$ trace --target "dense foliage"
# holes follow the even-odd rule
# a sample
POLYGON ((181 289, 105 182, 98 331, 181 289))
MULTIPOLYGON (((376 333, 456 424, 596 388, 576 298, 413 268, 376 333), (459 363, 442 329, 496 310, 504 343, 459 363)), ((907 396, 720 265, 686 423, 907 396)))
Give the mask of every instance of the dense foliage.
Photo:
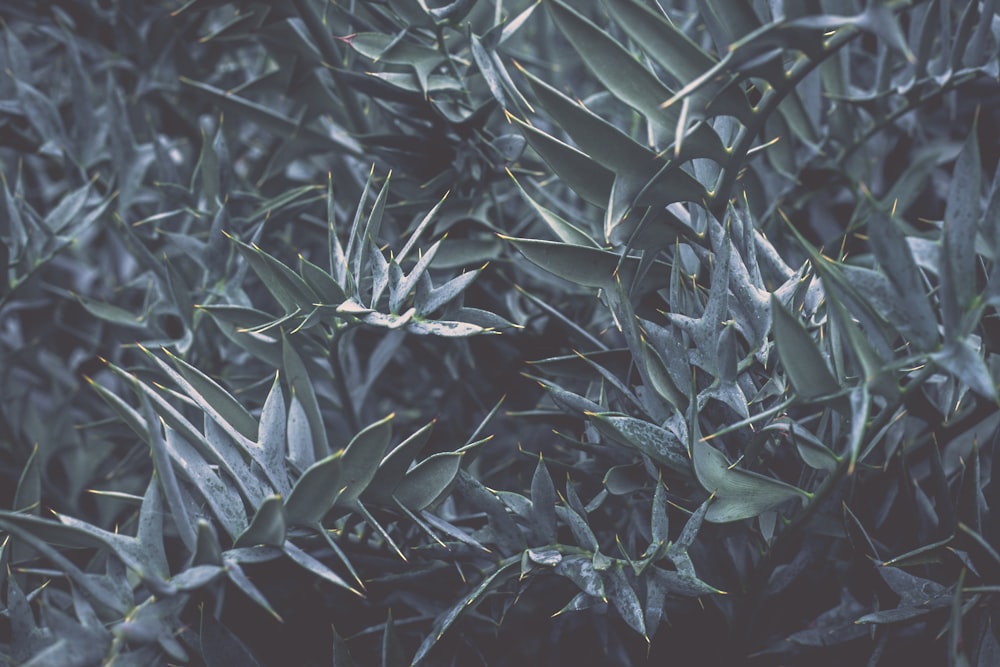
POLYGON ((994 665, 1000 663, 1000 458, 1000 3, 993 0, 629 0, 146 2, 12 0, 0 7, 0 263, 0 663, 15 665, 286 665, 743 664, 994 665))

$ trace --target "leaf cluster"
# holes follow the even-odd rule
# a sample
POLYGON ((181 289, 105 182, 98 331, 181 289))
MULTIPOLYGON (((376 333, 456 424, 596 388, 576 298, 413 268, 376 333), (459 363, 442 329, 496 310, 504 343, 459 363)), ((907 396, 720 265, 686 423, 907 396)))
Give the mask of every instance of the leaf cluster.
POLYGON ((598 654, 607 664, 697 660, 730 664, 994 664, 1000 651, 993 628, 1000 572, 996 445, 1000 436, 1000 202, 998 5, 993 1, 779 2, 605 0, 231 3, 219 0, 117 4, 86 2, 5 5, 0 43, 0 261, 0 476, 0 661, 26 665, 281 664, 298 654, 309 664, 577 664, 598 654))

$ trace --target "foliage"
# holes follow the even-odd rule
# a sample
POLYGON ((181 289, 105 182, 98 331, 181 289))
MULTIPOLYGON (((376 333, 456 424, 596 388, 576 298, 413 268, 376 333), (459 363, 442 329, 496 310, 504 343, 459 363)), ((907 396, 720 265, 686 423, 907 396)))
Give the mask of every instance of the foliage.
POLYGON ((98 3, 8 3, 2 10, 0 164, 3 176, 0 466, 5 490, 0 518, 0 658, 14 665, 264 664, 409 665, 679 661, 766 664, 994 664, 1000 541, 995 480, 1000 376, 1000 142, 1000 18, 994 1, 778 2, 615 0, 415 3, 399 0, 269 3, 98 3))

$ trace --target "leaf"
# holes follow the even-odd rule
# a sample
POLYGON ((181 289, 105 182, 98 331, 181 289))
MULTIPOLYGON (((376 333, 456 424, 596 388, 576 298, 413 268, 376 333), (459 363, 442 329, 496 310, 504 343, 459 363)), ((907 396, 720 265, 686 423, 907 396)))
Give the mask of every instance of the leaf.
MULTIPOLYGON (((603 4, 608 12, 635 42, 661 67, 670 74, 677 83, 683 85, 695 79, 713 67, 717 62, 704 51, 685 34, 661 14, 634 0, 604 0, 603 4)), ((697 98, 699 104, 695 106, 696 111, 702 111, 697 107, 716 107, 720 113, 732 114, 746 124, 750 117, 751 110, 745 97, 736 86, 730 86, 725 77, 719 77, 715 85, 697 98)))
POLYGON ((333 646, 332 650, 333 658, 333 667, 359 667, 349 652, 346 640, 338 633, 335 627, 332 627, 333 640, 333 646))
POLYGON ((186 547, 194 554, 196 547, 196 531, 186 503, 187 497, 181 490, 168 451, 159 420, 154 414, 147 396, 141 395, 143 415, 147 426, 146 430, 154 464, 154 471, 162 486, 170 511, 171 516, 186 547))
POLYGON ((200 611, 201 615, 200 631, 198 637, 201 654, 205 662, 206 667, 227 667, 233 665, 244 665, 248 667, 259 667, 260 664, 250 649, 228 628, 202 607, 200 611))
POLYGON ((391 423, 395 415, 391 414, 386 417, 369 425, 356 434, 343 452, 341 459, 342 468, 340 482, 343 491, 337 500, 337 505, 352 506, 372 481, 379 465, 384 457, 391 438, 392 430, 391 423))
POLYGON ((157 576, 165 580, 169 577, 169 568, 164 544, 163 525, 164 508, 163 497, 160 491, 155 473, 150 480, 140 508, 137 529, 136 542, 142 555, 144 565, 148 566, 157 576))
POLYGON ((658 479, 655 489, 652 501, 651 514, 651 550, 665 544, 669 538, 669 524, 668 501, 666 494, 666 488, 662 481, 658 479))
POLYGON ((229 558, 225 565, 227 578, 235 585, 255 603, 259 606, 278 622, 283 622, 282 617, 276 612, 263 594, 252 582, 242 569, 238 562, 229 558))
POLYGON ((628 625, 636 632, 642 635, 648 641, 645 619, 641 604, 635 591, 628 580, 623 567, 620 561, 616 561, 606 572, 604 576, 608 599, 628 625))
POLYGON ((831 472, 839 465, 840 458, 818 438, 803 427, 798 427, 794 421, 775 421, 764 427, 762 431, 778 431, 787 435, 795 445, 803 461, 809 466, 816 469, 831 472))
POLYGON ((286 513, 280 496, 274 495, 267 497, 258 508, 252 521, 245 531, 238 537, 234 543, 235 548, 251 547, 260 545, 281 547, 285 542, 287 530, 285 517, 286 513))
POLYGON ((282 547, 285 554, 294 562, 305 570, 334 585, 347 590, 359 597, 364 597, 362 593, 351 586, 343 579, 320 561, 315 558, 304 551, 288 540, 282 547))
POLYGON ((256 441, 258 434, 258 423, 235 397, 206 375, 169 351, 165 349, 163 351, 170 359, 186 381, 188 386, 197 394, 191 398, 199 397, 209 404, 222 419, 246 439, 256 441))
POLYGON ((473 476, 464 471, 460 470, 457 476, 456 488, 462 499, 475 509, 487 515, 489 532, 481 541, 495 543, 506 553, 524 550, 527 546, 524 535, 517 525, 507 507, 494 491, 487 488, 473 476))
POLYGON ((503 240, 508 241, 532 263, 561 278, 585 287, 598 287, 611 288, 616 274, 620 276, 624 284, 630 284, 638 263, 634 258, 627 257, 623 260, 615 253, 600 249, 549 241, 501 236, 503 240))
POLYGON ((698 597, 711 594, 723 594, 723 592, 698 578, 686 573, 667 570, 655 566, 651 571, 653 580, 658 582, 670 594, 685 597, 698 597))
POLYGON ((614 173, 598 163, 582 152, 523 121, 513 118, 514 123, 521 129, 530 145, 561 180, 587 202, 602 209, 607 207, 614 179, 614 173))
POLYGON ((531 486, 532 521, 541 541, 547 544, 555 544, 557 537, 557 529, 555 508, 557 499, 554 485, 540 454, 532 479, 531 486))
MULTIPOLYGON (((257 446, 261 449, 260 462, 268 478, 280 494, 287 495, 290 490, 285 462, 286 450, 286 430, 287 414, 280 379, 280 372, 275 372, 275 378, 261 411, 257 446)), ((301 419, 305 420, 304 412, 301 419)), ((309 440, 311 448, 311 435, 309 440)))
POLYGON ((484 47, 479 37, 471 33, 469 42, 472 55, 480 72, 484 78, 491 93, 495 100, 502 106, 507 107, 507 102, 502 83, 502 79, 501 75, 495 66, 490 55, 484 47))
POLYGON ((599 413, 589 415, 594 419, 596 425, 606 427, 605 431, 617 440, 634 448, 656 461, 665 465, 676 471, 689 475, 691 471, 691 462, 688 456, 687 448, 673 432, 641 419, 613 413, 599 413))
POLYGON ((195 548, 192 555, 191 565, 195 567, 204 566, 223 566, 221 546, 217 534, 213 525, 203 519, 199 519, 196 527, 197 535, 195 548))
MULTIPOLYGON (((288 458, 291 463, 300 469, 304 469, 312 465, 315 461, 315 448, 307 414, 293 387, 291 400, 286 422, 288 458)), ((282 437, 281 445, 283 450, 285 441, 282 437)), ((284 461, 284 452, 282 451, 280 460, 284 461)), ((274 452, 270 456, 277 458, 274 452)))
POLYGON ((998 401, 997 387, 989 369, 977 350, 973 347, 969 339, 948 342, 942 349, 931 354, 930 358, 938 365, 982 397, 994 402, 998 401))
POLYGON ((602 480, 605 488, 613 495, 628 495, 647 486, 648 482, 648 477, 641 464, 617 465, 609 469, 602 480))
POLYGON ((146 330, 148 326, 147 314, 136 315, 129 311, 112 304, 97 301, 81 295, 76 295, 77 301, 92 315, 100 319, 117 325, 129 327, 135 329, 146 330))
POLYGON ((239 493, 231 484, 226 483, 200 453, 178 432, 172 428, 166 427, 165 445, 171 459, 176 467, 195 487, 225 531, 234 539, 244 531, 248 523, 245 509, 239 493))
POLYGON ((333 276, 318 266, 308 261, 300 253, 299 257, 300 265, 300 273, 303 279, 319 298, 319 303, 336 305, 346 300, 347 296, 340 284, 335 280, 333 276))
POLYGON ((943 232, 944 253, 947 259, 944 269, 949 272, 950 280, 959 313, 966 311, 976 294, 976 271, 975 242, 980 213, 981 184, 982 180, 978 131, 978 122, 974 124, 955 165, 945 209, 943 232))
POLYGON ((414 511, 421 510, 434 503, 451 484, 458 472, 463 452, 439 452, 422 461, 409 471, 399 483, 393 493, 393 497, 401 506, 414 511))
POLYGON ((871 401, 866 384, 860 384, 852 390, 850 395, 851 415, 851 427, 848 448, 849 463, 848 468, 848 475, 853 474, 854 470, 863 442, 863 437, 868 423, 871 401))
POLYGON ((553 118, 561 129, 570 136, 578 148, 602 166, 616 173, 627 171, 638 171, 650 177, 664 164, 656 153, 637 142, 613 125, 588 109, 583 104, 572 100, 528 72, 523 71, 541 105, 553 118))
POLYGON ((775 344, 779 357, 797 394, 804 399, 809 400, 834 394, 840 390, 840 386, 830 371, 815 342, 799 321, 786 310, 777 297, 772 294, 771 305, 775 344))
POLYGON ((297 312, 308 312, 312 305, 319 301, 319 297, 314 293, 305 280, 287 266, 255 245, 251 246, 240 241, 234 237, 229 236, 239 251, 286 314, 297 312))
POLYGON ((478 325, 465 322, 437 320, 416 320, 405 323, 406 331, 419 335, 434 335, 444 337, 467 337, 491 332, 491 330, 478 325))
POLYGON ((799 497, 809 498, 810 494, 784 482, 749 471, 733 467, 729 463, 724 454, 702 440, 696 440, 693 446, 694 468, 699 482, 706 491, 715 496, 708 508, 705 518, 712 523, 724 523, 754 517, 791 499, 799 497))
POLYGON ((568 555, 563 557, 554 569, 555 573, 573 582, 584 592, 593 597, 607 601, 605 584, 599 572, 595 570, 591 558, 584 555, 568 555))
POLYGON ((285 502, 285 513, 290 524, 297 525, 313 525, 319 522, 334 505, 345 488, 342 471, 343 449, 311 465, 296 482, 285 502))
POLYGON ((423 317, 441 308, 461 294, 477 277, 482 272, 479 270, 466 272, 452 279, 429 293, 425 299, 416 298, 415 305, 417 317, 423 317))
POLYGON ((381 461, 371 481, 361 496, 364 501, 385 505, 390 505, 392 500, 392 494, 406 473, 410 465, 426 444, 430 436, 435 423, 431 421, 409 436, 390 451, 381 461))
POLYGON ((508 173, 515 184, 522 197, 535 211, 542 220, 557 237, 564 243, 594 247, 599 247, 592 237, 579 227, 567 221, 552 211, 541 205, 529 195, 512 173, 508 169, 508 173))
POLYGON ((579 56, 604 87, 618 99, 640 112, 655 131, 656 136, 673 138, 680 113, 674 108, 661 109, 661 103, 671 97, 673 93, 648 70, 606 32, 584 17, 561 0, 555 0, 545 5, 554 21, 579 56))
POLYGON ((314 454, 313 460, 327 456, 330 452, 326 431, 311 380, 301 358, 292 343, 283 334, 282 339, 282 363, 281 367, 285 374, 286 383, 301 403, 309 424, 310 433, 313 440, 314 454))
POLYGON ((421 254, 419 258, 408 274, 403 277, 395 286, 390 285, 389 307, 391 313, 399 313, 402 309, 406 299, 416 286, 419 279, 428 269, 444 239, 435 242, 431 247, 421 254))
POLYGON ((909 326, 915 342, 925 351, 936 347, 938 339, 937 321, 926 295, 924 283, 913 257, 910 246, 892 218, 876 206, 871 206, 868 224, 869 236, 872 248, 887 277, 894 287, 895 295, 902 307, 901 312, 909 326))

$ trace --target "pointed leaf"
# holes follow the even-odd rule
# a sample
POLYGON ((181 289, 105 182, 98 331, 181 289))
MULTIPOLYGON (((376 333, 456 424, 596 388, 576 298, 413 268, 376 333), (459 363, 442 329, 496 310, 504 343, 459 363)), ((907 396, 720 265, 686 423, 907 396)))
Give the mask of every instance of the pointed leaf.
POLYGON ((631 284, 639 261, 629 257, 623 259, 615 253, 596 248, 573 245, 557 242, 507 237, 502 238, 508 241, 532 263, 559 277, 581 286, 611 288, 616 274, 620 277, 623 284, 631 284))
POLYGON ((701 439, 694 442, 693 458, 695 471, 699 482, 706 491, 716 495, 705 515, 706 520, 716 523, 724 523, 754 517, 790 499, 809 496, 805 492, 784 482, 749 471, 732 467, 723 453, 701 439))
POLYGON ((318 523, 333 506, 342 493, 345 486, 342 470, 343 449, 311 465, 296 482, 285 503, 285 513, 290 524, 299 525, 312 525, 318 523))
POLYGON ((235 548, 251 547, 260 545, 271 546, 279 546, 284 545, 287 533, 284 506, 280 496, 275 495, 267 497, 257 510, 253 519, 247 528, 234 543, 235 548))
POLYGON ((307 417, 311 436, 313 441, 314 453, 313 460, 327 456, 330 452, 326 431, 311 380, 304 364, 295 348, 286 336, 282 336, 282 368, 285 374, 286 382, 301 403, 307 417))
POLYGON ((428 441, 435 423, 433 420, 419 429, 390 451, 380 463, 370 483, 362 495, 363 500, 378 504, 387 505, 391 503, 392 495, 400 481, 402 480, 410 465, 428 441))
POLYGON ((816 343, 797 318, 788 312, 776 296, 772 295, 771 306, 776 348, 780 359, 796 392, 801 397, 808 400, 837 393, 840 389, 840 385, 833 376, 821 354, 816 343))
MULTIPOLYGON (((258 445, 261 451, 260 462, 266 474, 280 494, 287 494, 290 490, 285 462, 287 433, 286 428, 287 417, 280 377, 280 373, 276 373, 274 381, 261 410, 258 445)), ((302 419, 306 420, 303 413, 302 419)))
POLYGON ((374 478, 377 469, 386 453, 391 438, 393 413, 386 417, 367 426, 355 436, 343 451, 341 462, 341 477, 339 483, 343 490, 336 504, 349 506, 357 500, 374 478))
POLYGON ((556 542, 556 516, 555 509, 557 498, 554 485, 540 454, 532 480, 531 487, 532 516, 535 527, 543 541, 549 544, 556 542))
POLYGON ((451 484, 458 472, 462 456, 462 452, 439 452, 422 461, 406 474, 396 487, 393 496, 400 505, 412 511, 421 510, 434 503, 451 484))
POLYGON ((604 425, 608 434, 615 439, 636 449, 654 460, 667 466, 676 471, 687 474, 691 473, 691 464, 685 444, 671 431, 641 419, 613 413, 591 414, 599 428, 604 425))

